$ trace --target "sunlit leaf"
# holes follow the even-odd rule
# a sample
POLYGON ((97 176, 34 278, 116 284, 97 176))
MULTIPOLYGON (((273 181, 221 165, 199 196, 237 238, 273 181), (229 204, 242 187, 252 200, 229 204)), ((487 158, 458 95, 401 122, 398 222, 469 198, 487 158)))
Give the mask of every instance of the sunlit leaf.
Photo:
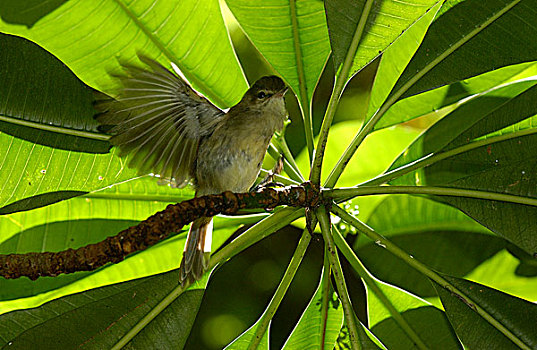
POLYGON ((371 90, 371 95, 367 113, 368 120, 376 110, 380 107, 387 97, 405 68, 420 45, 426 33, 442 4, 442 2, 438 2, 394 41, 383 53, 378 67, 373 86, 371 90))
POLYGON ((322 1, 299 1, 266 0, 262 2, 254 2, 246 0, 225 0, 231 11, 249 38, 260 52, 291 87, 298 96, 303 109, 308 109, 316 86, 330 52, 328 34, 322 1))
MULTIPOLYGON (((390 196, 382 201, 367 220, 367 224, 402 248, 414 257, 433 269, 459 277, 463 277, 491 257, 505 246, 505 242, 501 239, 490 234, 488 230, 455 208, 422 197, 402 196, 390 196)), ((436 294, 428 279, 376 244, 366 237, 359 237, 354 248, 362 260, 369 268, 374 275, 383 280, 422 297, 432 296, 436 294)))
MULTIPOLYGON (((431 128, 419 139, 392 165, 392 169, 428 154, 449 151, 454 152, 452 156, 405 175, 391 182, 395 184, 439 185, 517 195, 523 197, 535 197, 535 152, 537 139, 535 135, 533 119, 521 122, 536 113, 534 102, 537 95, 536 80, 528 80, 511 84, 494 90, 470 101, 445 117, 431 128), (484 144, 479 147, 470 148, 469 141, 483 139, 484 144), (499 130, 505 137, 497 142, 487 141, 493 140, 499 130), (520 122, 518 127, 509 126, 520 122)), ((532 206, 488 200, 482 200, 453 196, 439 199, 457 207, 470 216, 496 233, 519 246, 530 254, 537 252, 537 241, 532 233, 535 227, 534 217, 537 213, 537 209, 532 206)))
POLYGON ((367 14, 367 20, 361 38, 359 34, 359 23, 365 7, 371 1, 327 0, 325 4, 335 67, 337 71, 348 55, 353 44, 356 40, 360 39, 360 44, 352 60, 352 66, 349 72, 349 77, 365 66, 389 46, 392 42, 435 5, 443 2, 436 0, 426 0, 398 1, 394 0, 380 1, 373 1, 371 9, 367 14))
POLYGON ((431 26, 426 37, 394 88, 391 95, 397 99, 415 94, 471 77, 500 67, 528 61, 535 61, 537 57, 537 43, 526 39, 537 35, 537 28, 526 25, 535 17, 536 0, 496 0, 484 2, 479 0, 449 0, 444 4, 439 16, 431 26))
POLYGON ((246 82, 230 43, 217 0, 172 2, 147 0, 128 2, 123 0, 94 2, 77 0, 65 2, 57 7, 32 6, 31 2, 25 2, 26 7, 17 9, 26 14, 26 18, 41 17, 33 26, 25 27, 13 23, 3 16, 0 22, 0 31, 20 35, 37 43, 52 53, 73 70, 76 75, 89 85, 103 91, 113 93, 117 82, 112 82, 106 71, 117 69, 118 65, 117 58, 125 60, 135 60, 136 51, 142 51, 147 55, 160 61, 168 67, 170 61, 178 65, 184 74, 196 89, 200 91, 221 107, 228 107, 238 102, 247 87, 246 82))
MULTIPOLYGON (((413 119, 441 109, 476 94, 481 94, 500 85, 537 75, 537 65, 534 61, 505 67, 479 75, 479 76, 456 82, 449 85, 445 86, 403 99, 397 102, 390 108, 376 125, 376 129, 382 128, 408 121, 413 119)), ((385 53, 383 60, 388 53, 395 44, 385 53)))
MULTIPOLYGON (((0 253, 23 253, 31 251, 58 251, 70 248, 75 248, 99 241, 139 222, 170 204, 193 197, 193 191, 186 189, 180 190, 158 185, 156 179, 148 178, 125 183, 106 190, 66 201, 32 211, 17 213, 0 217, 0 253)), ((183 232, 142 252, 130 256, 126 260, 91 273, 83 272, 55 277, 47 277, 32 281, 26 278, 12 280, 0 279, 0 299, 8 301, 0 302, 0 313, 21 308, 33 307, 58 297, 105 285, 167 271, 178 268, 186 236, 183 232), (10 300, 8 299, 33 296, 24 300, 10 300)), ((240 225, 254 223, 260 220, 264 215, 252 216, 216 217, 214 227, 213 249, 220 247, 240 225)))
POLYGON ((520 261, 506 251, 501 251, 493 257, 482 264, 465 277, 466 279, 489 286, 506 293, 535 302, 537 299, 537 277, 531 277, 521 276, 516 272, 520 266, 520 261))

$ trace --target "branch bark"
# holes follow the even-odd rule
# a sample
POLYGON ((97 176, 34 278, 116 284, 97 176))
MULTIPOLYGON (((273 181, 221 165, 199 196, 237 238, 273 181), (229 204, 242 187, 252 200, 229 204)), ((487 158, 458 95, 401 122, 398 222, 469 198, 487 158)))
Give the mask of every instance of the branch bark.
POLYGON ((108 263, 117 263, 123 260, 126 256, 135 252, 144 250, 162 240, 172 233, 180 231, 183 226, 202 216, 214 216, 218 214, 232 215, 243 209, 265 208, 270 209, 282 205, 298 207, 316 207, 320 202, 319 189, 307 182, 299 186, 291 186, 283 188, 266 188, 258 192, 240 193, 225 192, 218 195, 210 195, 194 198, 177 204, 171 205, 136 225, 122 231, 115 236, 109 237, 98 243, 92 244, 76 249, 70 249, 58 252, 47 252, 19 254, 0 255, 0 276, 10 279, 18 278, 24 276, 34 280, 42 276, 56 276, 60 274, 81 271, 92 271, 108 263))

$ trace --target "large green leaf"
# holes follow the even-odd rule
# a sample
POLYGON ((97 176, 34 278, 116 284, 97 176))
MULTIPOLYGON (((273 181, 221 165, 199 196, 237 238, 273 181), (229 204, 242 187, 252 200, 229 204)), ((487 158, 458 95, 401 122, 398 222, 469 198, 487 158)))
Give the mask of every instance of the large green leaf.
MULTIPOLYGON (((513 82, 493 89, 468 100, 430 128, 405 151, 391 166, 389 171, 429 155, 462 146, 479 137, 493 132, 532 116, 537 110, 532 103, 533 99, 537 96, 537 79, 532 78, 513 82)), ((419 180, 422 174, 409 173, 393 181, 394 184, 420 184, 419 180)))
POLYGON ((410 60, 420 45, 429 27, 441 6, 443 2, 439 2, 413 24, 387 48, 381 57, 371 92, 366 119, 369 119, 372 115, 382 104, 387 97, 410 60))
MULTIPOLYGON (((456 276, 463 277, 491 257, 505 246, 505 242, 499 238, 488 234, 489 231, 456 209, 425 198, 408 196, 390 196, 382 201, 375 209, 368 219, 367 224, 399 246, 414 257, 436 270, 456 276)), ((389 283, 396 285, 422 297, 432 296, 436 294, 428 279, 370 240, 365 237, 359 237, 355 244, 354 249, 375 276, 389 283)))
POLYGON ((453 325, 456 332, 466 347, 478 349, 519 349, 523 343, 527 349, 533 349, 537 347, 537 324, 535 320, 537 316, 537 305, 473 282, 448 276, 444 276, 449 282, 469 297, 471 301, 460 298, 435 283, 435 287, 438 292, 450 321, 453 325), (501 324, 504 329, 493 326, 472 309, 476 307, 473 302, 485 310, 493 320, 501 324), (520 343, 516 345, 512 342, 513 338, 520 343))
MULTIPOLYGON (((375 284, 380 290, 395 312, 399 313, 402 319, 407 325, 421 340, 425 344, 430 348, 455 349, 462 349, 456 337, 453 333, 445 316, 442 312, 423 300, 405 291, 389 285, 375 279, 375 284)), ((388 348, 407 349, 414 349, 416 345, 414 341, 409 335, 408 330, 404 329, 395 321, 395 317, 390 313, 386 306, 372 290, 368 288, 367 297, 370 327, 373 332, 388 348)))
POLYGON ((108 155, 109 146, 106 136, 96 132, 96 121, 92 118, 95 112, 92 105, 93 91, 76 77, 69 69, 53 56, 35 44, 25 39, 0 33, 0 137, 0 214, 32 209, 72 197, 134 177, 136 172, 126 170, 121 160, 112 153, 108 155))
MULTIPOLYGON (((144 219, 158 211, 164 209, 166 205, 192 197, 193 191, 186 189, 180 190, 158 185, 155 178, 147 178, 128 182, 112 188, 31 211, 12 214, 0 217, 0 253, 22 253, 30 251, 58 251, 70 248, 75 248, 96 242, 144 219)), ((25 300, 13 300, 0 303, 0 313, 16 309, 33 307, 58 297, 105 285, 168 271, 178 267, 186 235, 182 234, 171 238, 137 254, 130 256, 123 262, 115 264, 91 273, 85 272, 55 277, 41 278, 35 281, 24 278, 13 280, 0 279, 0 299, 6 300, 16 298, 34 296, 25 300)), ((213 249, 220 247, 240 225, 257 222, 263 215, 254 216, 216 217, 214 226, 213 249)))
POLYGON ((14 2, 0 5, 0 12, 7 12, 15 6, 28 18, 42 16, 32 27, 26 27, 9 23, 5 16, 0 23, 0 31, 23 36, 37 43, 52 53, 68 66, 86 83, 102 91, 113 92, 113 88, 117 83, 112 81, 106 72, 118 67, 117 56, 124 60, 136 60, 135 51, 141 51, 168 66, 170 61, 176 63, 195 88, 202 92, 220 107, 228 107, 238 102, 247 87, 245 80, 230 43, 217 0, 197 1, 162 2, 149 0, 130 2, 124 0, 92 2, 77 0, 67 2, 43 15, 43 6, 32 6, 32 2, 25 2, 26 6, 22 8, 14 2))
POLYGON ((0 214, 6 214, 40 207, 131 179, 137 176, 137 172, 133 169, 126 168, 125 160, 119 158, 116 154, 116 148, 110 154, 94 154, 57 149, 23 140, 5 133, 0 133, 0 198, 0 214))
POLYGON ((366 286, 367 292, 367 308, 370 328, 377 337, 389 348, 405 349, 424 348, 434 348, 459 349, 460 345, 448 324, 447 320, 441 311, 437 309, 427 302, 414 295, 379 280, 369 272, 348 245, 339 231, 335 230, 336 234, 334 238, 337 246, 355 270, 361 277, 366 286))
MULTIPOLYGON (((38 308, 13 312, 0 316, 0 341, 2 346, 17 349, 35 348, 38 343, 40 349, 71 348, 82 347, 96 349, 111 348, 147 314, 157 309, 157 304, 177 287, 179 278, 179 271, 173 271, 164 274, 96 289, 82 293, 69 296, 50 302, 38 308)), ((127 348, 146 348, 150 347, 169 348, 181 348, 186 341, 200 305, 203 294, 203 284, 199 284, 196 288, 183 293, 154 318, 127 346, 127 348)))
MULTIPOLYGON (((432 112, 436 112, 444 107, 448 106, 469 97, 476 97, 483 93, 500 85, 537 75, 537 65, 534 61, 505 67, 482 74, 478 76, 457 82, 432 90, 408 97, 397 102, 388 110, 380 121, 376 124, 375 128, 378 129, 405 122, 432 112)), ((387 50, 382 59, 381 65, 387 57, 387 55, 392 49, 396 48, 396 43, 387 50)), ((393 58, 394 62, 401 60, 394 53, 393 58)))
MULTIPOLYGON (((537 112, 534 102, 537 95, 536 80, 529 80, 511 84, 494 90, 470 101, 454 111, 432 127, 419 139, 392 165, 392 169, 425 156, 449 151, 451 156, 439 161, 434 162, 434 155, 423 163, 425 167, 409 173, 391 182, 395 184, 438 185, 510 194, 525 197, 535 197, 535 184, 537 180, 535 174, 536 138, 533 119, 527 119, 537 112)), ((454 196, 440 199, 458 208, 499 235, 506 238, 531 254, 537 252, 537 241, 532 233, 535 227, 534 217, 537 213, 537 208, 525 205, 487 200, 480 200, 460 197, 454 192, 454 196)))
POLYGON ((326 280, 322 277, 316 292, 283 347, 283 349, 289 350, 296 349, 315 349, 319 347, 323 340, 325 349, 333 348, 343 323, 343 309, 334 292, 330 288, 327 314, 323 315, 322 311, 323 295, 323 281, 326 280))
MULTIPOLYGON (((349 77, 365 66, 383 51, 399 36, 403 33, 415 22, 435 5, 443 2, 438 0, 423 0, 399 1, 395 0, 379 1, 371 1, 327 0, 325 3, 327 20, 329 28, 330 38, 334 59, 335 69, 338 70, 348 55, 359 40, 359 45, 352 58, 352 66, 349 72, 349 77), (362 16, 366 16, 365 26, 360 30, 360 23, 362 16)), ((345 81, 348 77, 342 77, 345 81)))
POLYGON ((268 0, 261 2, 254 2, 246 0, 226 0, 228 6, 247 35, 259 51, 290 86, 297 95, 302 108, 307 112, 316 86, 330 52, 329 41, 322 1, 309 1, 293 0, 289 1, 275 0, 268 0))
POLYGON ((58 59, 31 41, 18 37, 0 33, 0 131, 35 143, 61 149, 91 153, 107 153, 110 147, 106 135, 97 134, 97 123, 92 116, 96 113, 93 107, 93 90, 83 83, 58 59))
POLYGON ((426 37, 394 88, 391 95, 395 100, 468 78, 501 67, 537 59, 537 43, 531 39, 537 35, 537 28, 529 26, 536 14, 537 0, 495 0, 484 2, 480 0, 448 0, 444 5, 439 16, 431 26, 426 37))

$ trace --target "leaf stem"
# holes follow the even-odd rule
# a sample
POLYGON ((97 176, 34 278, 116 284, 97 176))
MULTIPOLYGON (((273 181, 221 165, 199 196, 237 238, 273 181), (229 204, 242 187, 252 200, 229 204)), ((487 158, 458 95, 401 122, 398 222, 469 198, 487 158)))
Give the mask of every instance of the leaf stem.
POLYGON ((328 103, 327 109, 324 116, 320 132, 310 177, 311 181, 315 184, 320 184, 322 164, 328 136, 329 130, 345 85, 346 85, 348 77, 350 71, 361 39, 363 35, 368 18, 374 1, 372 0, 367 0, 364 6, 362 13, 351 42, 340 71, 336 77, 334 87, 328 103))
POLYGON ((260 171, 260 175, 264 177, 265 176, 272 175, 274 180, 278 182, 282 183, 285 185, 299 185, 302 183, 301 182, 293 180, 280 174, 275 174, 270 171, 265 169, 261 169, 260 171))
POLYGON ((325 249, 323 263, 323 273, 321 281, 322 294, 321 301, 322 302, 321 307, 321 342, 319 345, 320 350, 325 350, 326 332, 328 316, 330 292, 331 287, 330 276, 330 264, 328 256, 328 251, 325 245, 325 249))
POLYGON ((81 137, 96 140, 103 141, 107 141, 111 138, 109 135, 93 132, 73 129, 52 125, 48 125, 36 122, 0 115, 0 121, 5 122, 11 124, 19 125, 36 129, 41 130, 47 131, 60 134, 81 137))
POLYGON ((491 137, 472 142, 452 149, 444 152, 433 154, 429 154, 421 158, 369 180, 358 185, 359 187, 364 186, 379 185, 384 184, 392 180, 415 170, 428 166, 437 162, 462 153, 485 146, 504 141, 526 136, 532 135, 537 133, 537 128, 531 128, 529 129, 520 130, 510 133, 491 137))
POLYGON ((270 323, 289 287, 294 277, 305 254, 311 240, 311 235, 305 228, 300 239, 300 240, 282 279, 269 304, 262 315, 247 350, 253 350, 257 348, 266 332, 270 323))
POLYGON ((324 185, 326 187, 334 187, 346 166, 356 151, 364 140, 374 128, 377 123, 392 105, 420 79, 440 63, 448 56, 478 34, 510 9, 522 0, 516 0, 507 5, 473 30, 456 42, 452 44, 443 52, 417 72, 404 84, 387 99, 356 135, 338 161, 324 185))
POLYGON ((434 195, 472 198, 499 201, 533 206, 537 206, 537 198, 526 197, 510 194, 460 188, 425 186, 366 186, 362 187, 341 188, 322 191, 324 196, 328 198, 333 198, 337 200, 351 198, 359 196, 390 194, 395 194, 434 195))
POLYGON ((283 134, 276 133, 273 139, 273 142, 275 147, 288 163, 295 173, 301 180, 299 181, 304 182, 304 178, 300 171, 295 159, 290 150, 283 134))
POLYGON ((353 350, 361 349, 358 333, 358 326, 348 291, 346 285, 345 279, 334 240, 331 230, 331 226, 329 220, 329 216, 324 206, 322 206, 315 212, 319 221, 327 253, 337 289, 338 294, 343 306, 345 318, 349 331, 350 343, 353 350))
POLYGON ((353 268, 364 281, 367 286, 376 296, 388 311, 393 319, 414 343, 419 349, 429 349, 423 341, 407 321, 403 317, 399 311, 395 307, 390 300, 378 285, 379 281, 373 277, 356 255, 337 228, 337 227, 333 225, 334 235, 334 240, 336 245, 353 268))
POLYGON ((473 310, 514 343, 523 349, 531 349, 526 344, 490 314, 474 301, 445 279, 425 265, 411 256, 399 247, 369 227, 337 205, 331 207, 332 212, 374 241, 378 245, 386 249, 391 253, 401 259, 411 267, 418 271, 443 287, 455 296, 461 298, 469 304, 475 306, 473 310))

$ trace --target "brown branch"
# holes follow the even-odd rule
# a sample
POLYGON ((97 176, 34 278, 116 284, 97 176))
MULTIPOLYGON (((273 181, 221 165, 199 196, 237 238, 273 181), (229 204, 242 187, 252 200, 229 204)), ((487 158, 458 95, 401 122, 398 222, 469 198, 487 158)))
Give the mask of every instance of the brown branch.
POLYGON ((50 252, 0 255, 0 276, 10 279, 26 276, 33 280, 43 276, 55 276, 65 273, 72 273, 78 271, 92 271, 108 263, 117 263, 123 260, 129 254, 146 249, 167 237, 170 233, 179 232, 183 226, 202 216, 214 216, 218 214, 236 214, 240 209, 273 208, 280 205, 285 205, 297 207, 316 207, 320 201, 319 191, 308 182, 299 186, 292 186, 279 189, 267 188, 257 192, 235 194, 231 192, 194 198, 174 205, 169 205, 165 210, 158 212, 138 224, 120 232, 115 236, 109 237, 98 243, 92 244, 76 249, 69 249, 58 252, 50 252))

